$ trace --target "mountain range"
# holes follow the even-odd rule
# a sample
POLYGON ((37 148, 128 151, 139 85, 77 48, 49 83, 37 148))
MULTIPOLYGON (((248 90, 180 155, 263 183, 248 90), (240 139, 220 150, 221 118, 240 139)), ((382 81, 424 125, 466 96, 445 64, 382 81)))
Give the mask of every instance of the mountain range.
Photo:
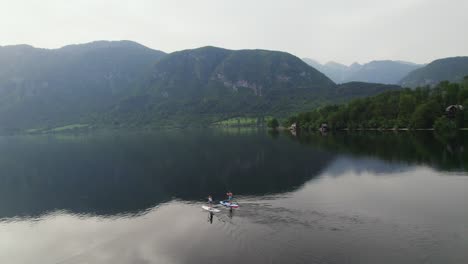
MULTIPOLYGON (((168 53, 152 49, 131 41, 98 41, 79 45, 71 45, 56 49, 39 49, 28 45, 0 46, 0 129, 13 131, 36 130, 42 131, 62 127, 74 127, 82 125, 113 126, 175 126, 208 125, 235 117, 263 117, 268 116, 285 117, 293 113, 332 103, 342 103, 354 98, 371 96, 388 90, 402 89, 397 85, 380 84, 375 82, 392 83, 404 71, 421 66, 400 62, 373 62, 363 65, 354 64, 349 67, 335 63, 328 63, 328 68, 353 70, 356 77, 365 72, 380 72, 369 77, 357 78, 367 82, 357 81, 337 84, 329 78, 320 65, 311 66, 297 57, 285 52, 264 50, 230 50, 211 46, 168 53), (381 69, 392 69, 393 73, 382 74, 381 69)), ((415 72, 434 67, 432 63, 415 72)), ((464 68, 460 66, 456 74, 461 76, 464 68)), ((436 67, 429 74, 442 70, 436 67)), ((423 79, 424 74, 420 73, 415 76, 423 79)))
POLYGON ((433 87, 442 81, 458 82, 462 81, 464 77, 468 75, 468 56, 461 56, 459 57, 451 57, 435 60, 428 64, 417 64, 409 62, 385 60, 377 61, 373 61, 364 64, 354 63, 348 66, 335 62, 329 62, 322 64, 310 58, 303 58, 303 61, 322 72, 336 83, 341 83, 357 81, 390 84, 395 84, 404 87, 414 88, 420 86, 426 86, 433 87))
POLYGON ((0 47, 0 128, 12 130, 43 129, 76 124, 105 124, 126 126, 210 124, 223 119, 239 116, 259 116, 272 115, 279 116, 333 102, 343 102, 352 98, 372 95, 390 89, 399 89, 399 87, 379 84, 371 85, 356 83, 349 84, 345 90, 323 74, 290 53, 264 50, 230 50, 214 47, 205 47, 166 54, 161 51, 151 49, 130 41, 98 41, 85 44, 68 46, 58 49, 40 49, 25 45, 8 46, 0 47))
POLYGON ((425 66, 423 65, 402 61, 382 60, 378 60, 363 64, 354 63, 349 66, 335 62, 329 62, 322 64, 310 58, 304 58, 303 60, 310 65, 323 73, 335 82, 338 83, 343 83, 355 81, 390 84, 399 84, 401 79, 403 78, 411 72, 425 66))

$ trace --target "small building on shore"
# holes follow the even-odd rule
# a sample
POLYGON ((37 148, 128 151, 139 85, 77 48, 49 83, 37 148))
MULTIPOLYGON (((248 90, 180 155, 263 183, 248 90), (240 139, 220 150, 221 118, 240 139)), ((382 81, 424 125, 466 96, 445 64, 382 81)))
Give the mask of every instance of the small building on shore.
POLYGON ((324 133, 329 131, 328 124, 324 123, 322 123, 319 129, 320 132, 324 133))
POLYGON ((289 130, 294 131, 298 130, 297 129, 297 123, 295 123, 291 124, 291 126, 289 128, 289 130))
POLYGON ((461 105, 451 105, 447 107, 445 111, 448 118, 454 118, 455 116, 458 111, 463 111, 464 107, 461 105))

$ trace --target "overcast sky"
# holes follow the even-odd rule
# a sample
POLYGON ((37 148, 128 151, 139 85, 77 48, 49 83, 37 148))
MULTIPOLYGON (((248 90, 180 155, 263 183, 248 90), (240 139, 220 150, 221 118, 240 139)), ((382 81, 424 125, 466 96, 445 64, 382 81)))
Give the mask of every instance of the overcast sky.
POLYGON ((70 44, 82 43, 98 40, 133 40, 149 47, 167 52, 210 45, 234 49, 256 48, 286 51, 300 57, 310 57, 322 62, 331 60, 349 64, 355 61, 362 62, 378 59, 406 60, 421 63, 426 63, 438 58, 468 54, 468 0, 268 0, 85 0, 0 0, 0 45, 27 44, 44 48, 55 48, 70 44))

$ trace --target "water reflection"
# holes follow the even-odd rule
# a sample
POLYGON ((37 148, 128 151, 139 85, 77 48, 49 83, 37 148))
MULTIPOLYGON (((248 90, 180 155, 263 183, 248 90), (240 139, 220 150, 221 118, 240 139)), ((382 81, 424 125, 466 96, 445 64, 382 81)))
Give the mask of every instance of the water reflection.
POLYGON ((437 141, 432 137, 417 139, 400 135, 332 135, 300 135, 291 140, 287 134, 270 135, 264 132, 230 133, 214 131, 173 131, 155 133, 105 134, 70 137, 53 136, 43 137, 0 137, 0 263, 7 263, 248 263, 462 263, 467 259, 468 229, 466 222, 468 218, 468 182, 462 138, 450 143, 437 141), (230 189, 241 206, 237 211, 219 207, 222 212, 211 214, 201 208, 208 193, 219 199, 230 189))
POLYGON ((210 223, 211 225, 213 222, 214 213, 213 212, 209 212, 208 215, 208 220, 210 223))
POLYGON ((285 192, 295 189, 313 177, 324 168, 333 157, 327 152, 285 143, 288 139, 272 140, 260 132, 232 136, 206 131, 174 131, 146 134, 107 134, 71 137, 16 137, 2 138, 0 142, 0 217, 10 217, 20 215, 38 215, 55 210, 66 210, 76 213, 113 214, 138 211, 175 198, 186 200, 199 200, 211 193, 220 198, 229 189, 236 190, 236 195, 259 195, 285 192))
POLYGON ((462 131, 455 136, 449 137, 440 136, 431 131, 393 132, 365 131, 367 132, 339 132, 324 136, 318 133, 304 133, 298 136, 292 136, 287 134, 291 139, 314 148, 330 151, 340 154, 349 154, 355 156, 366 156, 375 157, 382 160, 424 165, 433 167, 441 170, 458 171, 468 171, 468 152, 464 150, 468 139, 468 131, 462 131))
MULTIPOLYGON (((77 136, 0 137, 0 218, 20 216, 35 216, 57 210, 67 210, 73 213, 110 214, 135 213, 173 199, 198 200, 210 193, 220 198, 228 189, 236 190, 236 195, 261 195, 292 191, 317 175, 340 155, 366 156, 384 160, 374 168, 367 162, 361 162, 361 170, 372 170, 376 172, 402 168, 401 163, 425 165, 444 170, 463 171, 468 170, 468 154, 464 149, 465 135, 449 139, 437 138, 431 133, 340 133, 324 136, 317 134, 303 134, 296 137, 270 132, 268 138, 263 131, 248 130, 244 131, 164 131, 156 133, 106 133, 77 136), (291 140, 298 141, 301 145, 287 143, 291 140)), ((339 168, 344 171, 357 164, 343 164, 339 168)))

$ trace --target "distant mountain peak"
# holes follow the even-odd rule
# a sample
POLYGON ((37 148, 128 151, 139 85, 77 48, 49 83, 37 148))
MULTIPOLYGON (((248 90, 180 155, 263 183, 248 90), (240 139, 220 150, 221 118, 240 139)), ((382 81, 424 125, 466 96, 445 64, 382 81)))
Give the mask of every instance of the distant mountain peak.
POLYGON ((314 59, 305 57, 306 58, 303 58, 301 59, 307 63, 311 63, 320 65, 322 64, 318 61, 314 59))
POLYGON ((11 49, 15 49, 20 50, 18 49, 25 50, 30 50, 37 49, 31 45, 25 44, 16 44, 14 45, 10 45, 0 46, 0 48, 11 49))
POLYGON ((161 51, 155 50, 133 41, 127 40, 110 41, 104 40, 98 40, 100 41, 87 42, 89 43, 73 44, 64 46, 56 50, 62 51, 79 50, 88 50, 106 48, 123 48, 128 49, 126 48, 153 50, 159 52, 163 52, 161 51))
POLYGON ((362 64, 355 62, 348 66, 332 61, 330 61, 322 65, 315 64, 310 60, 303 60, 308 64, 316 68, 330 78, 336 83, 342 83, 355 81, 390 84, 397 84, 401 78, 413 70, 423 66, 412 63, 388 60, 374 60, 364 64, 362 64))
POLYGON ((201 51, 218 50, 229 50, 227 49, 210 45, 206 45, 208 46, 203 46, 191 49, 186 49, 179 51, 175 51, 178 52, 194 52, 201 51))
POLYGON ((342 66, 346 67, 346 65, 344 65, 344 64, 333 61, 329 61, 323 65, 328 65, 333 66, 331 65, 336 66, 342 66))
POLYGON ((398 60, 394 61, 402 64, 413 65, 426 65, 424 64, 419 64, 412 62, 400 60, 398 60))
POLYGON ((363 65, 357 62, 355 62, 353 63, 348 67, 353 68, 361 67, 363 65))

